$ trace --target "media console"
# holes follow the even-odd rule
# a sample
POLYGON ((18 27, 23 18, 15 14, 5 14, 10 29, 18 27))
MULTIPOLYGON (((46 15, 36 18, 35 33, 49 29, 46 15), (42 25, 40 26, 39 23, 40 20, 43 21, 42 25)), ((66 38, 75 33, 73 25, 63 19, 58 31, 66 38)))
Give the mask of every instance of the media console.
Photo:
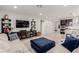
POLYGON ((18 36, 20 39, 20 40, 33 37, 36 36, 40 36, 41 34, 41 32, 37 32, 36 30, 30 31, 22 30, 18 32, 16 32, 18 36))

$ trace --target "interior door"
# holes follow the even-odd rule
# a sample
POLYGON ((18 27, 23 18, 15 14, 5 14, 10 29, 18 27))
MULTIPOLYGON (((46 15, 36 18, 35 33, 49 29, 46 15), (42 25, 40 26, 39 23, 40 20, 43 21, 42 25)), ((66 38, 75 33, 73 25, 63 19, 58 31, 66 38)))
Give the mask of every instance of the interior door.
POLYGON ((45 20, 44 21, 42 24, 42 33, 44 34, 48 34, 53 32, 53 23, 51 21, 45 20))

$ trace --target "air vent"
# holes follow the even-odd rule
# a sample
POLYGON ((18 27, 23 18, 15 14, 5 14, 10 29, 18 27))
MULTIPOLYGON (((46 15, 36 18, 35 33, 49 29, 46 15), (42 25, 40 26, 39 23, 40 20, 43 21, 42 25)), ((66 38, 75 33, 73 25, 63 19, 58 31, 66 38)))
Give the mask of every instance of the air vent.
POLYGON ((37 8, 42 8, 44 6, 42 5, 36 5, 37 8))

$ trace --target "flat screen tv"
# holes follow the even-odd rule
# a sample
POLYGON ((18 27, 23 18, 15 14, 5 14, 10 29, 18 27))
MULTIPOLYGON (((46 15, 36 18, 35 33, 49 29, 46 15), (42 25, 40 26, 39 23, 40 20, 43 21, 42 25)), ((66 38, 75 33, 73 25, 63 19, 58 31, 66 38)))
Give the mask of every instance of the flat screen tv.
POLYGON ((16 28, 28 28, 29 26, 29 21, 20 20, 16 20, 16 28))

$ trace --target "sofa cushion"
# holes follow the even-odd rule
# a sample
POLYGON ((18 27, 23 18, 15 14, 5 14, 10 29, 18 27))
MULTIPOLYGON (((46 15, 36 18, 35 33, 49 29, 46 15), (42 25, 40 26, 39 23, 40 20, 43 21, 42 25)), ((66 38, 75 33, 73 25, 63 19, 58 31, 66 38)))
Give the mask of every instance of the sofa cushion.
POLYGON ((13 48, 9 50, 9 52, 18 53, 23 53, 26 52, 24 53, 28 52, 29 52, 29 51, 24 44, 25 43, 22 43, 18 38, 17 40, 9 41, 12 47, 13 48))
POLYGON ((79 39, 78 39, 74 37, 70 37, 66 36, 66 40, 65 41, 62 45, 66 48, 71 52, 75 49, 78 48, 79 44, 79 39))
POLYGON ((7 34, 3 33, 1 33, 0 36, 0 40, 4 40, 8 41, 8 37, 7 34))
POLYGON ((0 38, 0 52, 9 52, 12 48, 12 47, 9 41, 5 40, 1 40, 0 38))

